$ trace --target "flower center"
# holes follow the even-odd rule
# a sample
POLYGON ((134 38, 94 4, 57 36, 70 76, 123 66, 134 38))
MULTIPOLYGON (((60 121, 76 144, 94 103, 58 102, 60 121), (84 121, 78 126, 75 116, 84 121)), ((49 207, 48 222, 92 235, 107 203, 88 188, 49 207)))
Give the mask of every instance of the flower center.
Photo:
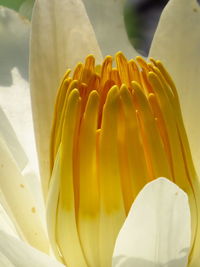
POLYGON ((61 84, 56 101, 51 140, 51 169, 52 175, 49 187, 49 202, 48 221, 51 240, 58 257, 70 267, 111 267, 112 253, 117 235, 127 215, 131 205, 138 193, 147 182, 162 176, 172 180, 188 193, 193 210, 193 244, 197 229, 196 200, 194 194, 194 181, 195 173, 183 124, 176 89, 172 80, 160 61, 151 60, 149 64, 141 57, 128 61, 120 51, 115 56, 116 67, 112 66, 113 57, 107 56, 101 66, 95 66, 95 59, 91 54, 87 57, 84 64, 80 63, 76 67, 71 78, 69 69, 66 73, 61 84))

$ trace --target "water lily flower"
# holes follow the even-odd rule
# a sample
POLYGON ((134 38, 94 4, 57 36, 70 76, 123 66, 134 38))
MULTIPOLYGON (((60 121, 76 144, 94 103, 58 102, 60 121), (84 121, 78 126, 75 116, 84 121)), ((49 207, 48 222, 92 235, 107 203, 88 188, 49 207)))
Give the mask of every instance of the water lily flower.
MULTIPOLYGON (((133 58, 138 55, 128 44, 123 28, 119 27, 122 22, 120 3, 108 1, 109 6, 105 9, 106 2, 84 1, 85 7, 81 0, 59 1, 37 0, 33 13, 30 58, 30 81, 33 115, 44 197, 46 202, 48 234, 52 248, 58 260, 67 266, 135 266, 153 266, 157 263, 161 266, 187 266, 189 253, 189 266, 195 267, 199 265, 199 244, 200 240, 199 225, 199 182, 196 174, 183 124, 178 97, 174 83, 161 62, 153 59, 149 63, 137 56, 137 63, 132 58, 129 62, 122 53, 116 51, 122 48, 128 57, 133 58), (98 7, 96 15, 91 16, 92 27, 85 9, 90 14, 94 7, 98 7), (103 60, 103 53, 115 55, 116 67, 112 67, 112 57, 108 56, 103 60), (142 189, 145 184, 161 176, 167 177, 172 183, 165 179, 155 180, 142 189), (192 219, 192 235, 190 244, 190 211, 192 219), (106 31, 102 32, 99 24, 105 24, 106 31), (186 195, 180 188, 187 193, 190 206, 189 210, 186 195), (61 80, 61 84, 56 99, 56 93, 61 80), (74 69, 71 76, 69 72, 68 68, 74 69)), ((2 195, 2 202, 14 222, 20 236, 38 250, 48 253, 48 245, 36 206, 23 171, 26 164, 26 158, 3 112, 0 112, 3 123, 0 146, 2 158, 0 183, 2 195)), ((163 60, 175 80, 184 114, 188 112, 184 98, 186 93, 184 79, 187 79, 188 96, 192 98, 198 77, 190 75, 186 64, 179 65, 184 61, 179 43, 183 40, 183 29, 189 37, 184 43, 193 40, 194 46, 192 52, 186 45, 186 57, 188 62, 198 62, 198 53, 197 44, 199 36, 198 26, 200 9, 196 1, 171 0, 163 13, 149 55, 163 60), (169 37, 172 33, 169 21, 173 21, 177 28, 176 34, 177 44, 169 37), (188 23, 182 24, 182 18, 188 19, 188 23), (181 73, 186 73, 187 68, 187 75, 181 79, 181 73)), ((28 261, 23 252, 33 259, 33 266, 63 266, 44 254, 1 233, 0 260, 5 265, 26 266, 28 261)), ((194 161, 198 155, 197 137, 190 133, 189 137, 194 161)), ((185 122, 188 130, 194 129, 186 117, 185 122)))

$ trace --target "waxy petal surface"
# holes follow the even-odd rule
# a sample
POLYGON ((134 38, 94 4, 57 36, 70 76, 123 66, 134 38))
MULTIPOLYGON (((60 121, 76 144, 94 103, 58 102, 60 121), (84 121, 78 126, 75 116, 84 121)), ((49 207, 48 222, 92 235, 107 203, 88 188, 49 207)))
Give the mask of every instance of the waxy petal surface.
POLYGON ((28 242, 33 246, 43 251, 48 252, 48 243, 41 222, 38 212, 38 207, 37 207, 27 183, 26 179, 22 175, 15 161, 7 147, 3 139, 1 137, 0 142, 0 188, 4 202, 7 204, 4 206, 9 214, 10 217, 14 223, 20 236, 28 242))
POLYGON ((101 53, 97 43, 96 38, 82 2, 79 0, 54 0, 50 1, 46 0, 37 1, 33 10, 32 21, 31 49, 30 66, 30 78, 32 101, 36 138, 41 170, 41 175, 43 178, 43 189, 46 196, 49 174, 49 152, 50 132, 56 92, 59 86, 60 80, 64 74, 67 68, 73 68, 77 62, 84 59, 86 55, 93 53, 99 62, 101 59, 101 53))
POLYGON ((16 239, 9 235, 1 231, 0 232, 0 266, 13 267, 37 267, 35 266, 42 267, 64 267, 64 265, 51 258, 47 255, 34 248, 27 244, 21 241, 16 239))
POLYGON ((199 176, 200 172, 200 148, 199 144, 200 128, 198 120, 200 95, 200 55, 199 51, 200 43, 200 7, 197 0, 170 0, 161 16, 159 24, 155 34, 153 42, 150 51, 150 56, 162 61, 171 75, 177 88, 179 96, 184 120, 192 152, 192 154, 199 176))
POLYGON ((128 216, 118 236, 114 250, 113 261, 113 267, 130 267, 134 266, 141 267, 166 266, 171 267, 186 267, 190 246, 190 213, 187 195, 177 186, 168 180, 163 178, 160 178, 146 185, 138 195, 132 206, 128 216))

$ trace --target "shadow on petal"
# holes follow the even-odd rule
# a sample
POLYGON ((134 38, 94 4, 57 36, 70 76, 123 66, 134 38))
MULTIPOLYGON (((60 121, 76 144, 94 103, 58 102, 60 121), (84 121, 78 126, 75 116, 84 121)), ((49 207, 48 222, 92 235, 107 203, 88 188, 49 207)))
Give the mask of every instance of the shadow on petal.
MULTIPOLYGON (((178 259, 176 259, 169 261, 165 263, 156 262, 156 258, 154 262, 145 259, 137 258, 133 258, 127 257, 123 255, 119 255, 121 256, 114 257, 112 265, 114 267, 135 267, 133 266, 142 267, 185 267, 187 266, 186 261, 187 263, 187 255, 184 256, 178 259)), ((187 249, 183 249, 182 251, 184 255, 187 249)))
POLYGON ((15 11, 0 7, 0 41, 1 39, 0 46, 0 60, 1 64, 0 69, 0 86, 9 86, 13 83, 11 74, 11 70, 15 67, 19 70, 20 75, 26 80, 28 80, 28 62, 29 48, 28 50, 29 44, 29 30, 30 26, 29 22, 21 17, 15 11))

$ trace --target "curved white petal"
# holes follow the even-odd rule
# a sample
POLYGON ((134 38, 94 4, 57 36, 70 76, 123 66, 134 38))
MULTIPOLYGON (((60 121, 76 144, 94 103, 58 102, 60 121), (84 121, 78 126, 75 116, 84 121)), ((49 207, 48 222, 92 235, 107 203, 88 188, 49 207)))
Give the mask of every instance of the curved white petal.
POLYGON ((33 195, 38 211, 38 212, 45 227, 46 229, 46 218, 44 198, 43 197, 41 183, 37 174, 36 173, 29 164, 28 164, 24 170, 22 171, 22 175, 23 175, 33 195))
POLYGON ((64 267, 64 265, 51 258, 45 254, 39 251, 27 244, 10 236, 5 233, 1 231, 0 232, 0 261, 1 267, 37 267, 64 267))
POLYGON ((55 97, 60 81, 67 68, 73 68, 77 62, 84 59, 87 55, 92 53, 96 56, 97 61, 101 61, 101 53, 99 48, 92 28, 81 0, 41 0, 36 2, 33 12, 32 19, 31 51, 30 60, 30 77, 33 111, 36 137, 41 169, 41 176, 43 177, 45 192, 47 188, 49 164, 49 141, 55 97))
POLYGON ((4 254, 0 252, 0 266, 5 267, 15 267, 4 254))
POLYGON ((59 198, 59 194, 60 180, 58 176, 60 175, 60 152, 58 152, 54 166, 53 172, 51 178, 48 195, 46 209, 46 216, 47 224, 48 234, 52 249, 56 255, 56 256, 59 260, 60 256, 59 253, 56 253, 57 252, 56 241, 56 223, 57 219, 55 215, 56 213, 58 200, 59 198))
POLYGON ((32 196, 28 186, 25 178, 21 174, 16 164, 3 139, 0 139, 0 191, 5 202, 8 212, 16 227, 18 231, 22 236, 26 240, 32 245, 41 250, 47 252, 48 250, 48 243, 46 238, 44 232, 39 216, 38 212, 38 208, 32 196))
POLYGON ((0 137, 2 137, 5 141, 12 155, 15 159, 17 164, 21 171, 22 170, 23 170, 26 165, 28 161, 27 157, 24 150, 19 142, 15 132, 14 131, 10 123, 0 105, 0 137))
POLYGON ((163 178, 160 178, 146 185, 137 197, 132 206, 128 216, 118 236, 115 247, 113 257, 113 267, 131 267, 135 266, 140 267, 152 267, 156 266, 179 267, 186 267, 190 244, 190 214, 188 200, 186 194, 177 186, 168 180, 163 178))
MULTIPOLYGON (((28 82, 28 64, 30 23, 19 15, 17 12, 6 8, 0 7, 0 86, 0 106, 8 119, 16 134, 16 136, 23 148, 32 166, 32 168, 37 169, 37 160, 35 148, 31 110, 30 94, 28 82)), ((6 139, 7 143, 11 149, 13 156, 17 156, 17 161, 21 169, 24 167, 27 161, 26 157, 20 148, 16 141, 15 135, 11 129, 8 122, 6 122, 4 116, 1 111, 0 118, 0 130, 6 139)))
POLYGON ((125 0, 83 0, 90 19, 93 26, 101 49, 104 56, 109 55, 107 54, 114 55, 116 52, 121 51, 129 58, 135 58, 138 54, 129 41, 124 22, 123 11, 125 0))
POLYGON ((196 0, 170 0, 162 15, 154 38, 150 52, 150 56, 162 60, 174 80, 178 90, 184 119, 193 157, 195 161, 197 170, 198 170, 200 176, 200 151, 199 138, 200 134, 199 113, 200 91, 200 7, 196 0))
MULTIPOLYGON (((19 142, 15 132, 14 131, 8 119, 3 111, 1 107, 0 108, 0 139, 4 140, 8 149, 12 155, 19 169, 23 174, 33 194, 39 209, 40 214, 44 216, 44 206, 41 189, 41 185, 39 180, 38 177, 37 169, 33 167, 33 160, 32 162, 28 161, 28 159, 24 150, 22 146, 19 142)), ((31 142, 31 139, 28 141, 31 142)), ((17 119, 20 120, 20 118, 17 119)))
MULTIPOLYGON (((5 210, 1 204, 0 205, 0 231, 3 231, 17 238, 19 238, 19 236, 15 228, 15 227, 5 211, 5 210)), ((3 197, 0 192, 0 203, 2 203, 4 201, 3 197)))

